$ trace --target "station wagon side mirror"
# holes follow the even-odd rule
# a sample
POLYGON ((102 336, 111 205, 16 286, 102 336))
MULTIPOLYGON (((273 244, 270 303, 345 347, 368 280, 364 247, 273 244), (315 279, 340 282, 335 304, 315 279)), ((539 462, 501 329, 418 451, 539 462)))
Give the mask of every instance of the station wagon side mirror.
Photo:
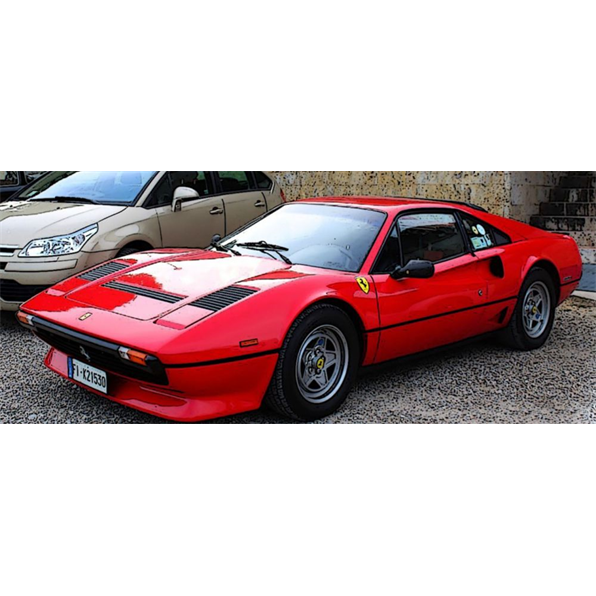
POLYGON ((181 211, 182 207, 182 203, 187 201, 199 199, 201 198, 198 192, 193 189, 188 187, 180 186, 174 192, 172 203, 172 211, 174 212, 181 211))
POLYGON ((390 274, 392 278, 397 280, 405 278, 422 279, 432 278, 436 270, 433 262, 425 260, 411 260, 403 267, 399 266, 390 274))

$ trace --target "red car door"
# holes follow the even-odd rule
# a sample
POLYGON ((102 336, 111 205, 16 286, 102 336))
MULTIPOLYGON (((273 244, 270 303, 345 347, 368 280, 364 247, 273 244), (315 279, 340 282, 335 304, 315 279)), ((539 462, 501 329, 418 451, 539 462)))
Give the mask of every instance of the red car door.
POLYGON ((486 303, 487 281, 481 274, 479 260, 469 252, 467 243, 464 239, 458 222, 453 213, 446 210, 407 213, 399 217, 373 270, 373 277, 378 299, 380 317, 379 340, 376 363, 423 351, 462 340, 480 334, 479 328, 481 307, 486 303), (429 279, 418 279, 406 278, 395 280, 388 274, 390 261, 405 264, 413 259, 429 260, 435 262, 435 275, 429 279), (386 255, 394 252, 393 259, 386 255))

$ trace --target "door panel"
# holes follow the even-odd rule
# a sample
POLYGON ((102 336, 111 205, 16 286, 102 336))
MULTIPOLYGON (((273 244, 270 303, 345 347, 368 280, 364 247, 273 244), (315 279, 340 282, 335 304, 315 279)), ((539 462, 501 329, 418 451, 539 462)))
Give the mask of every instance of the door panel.
POLYGON ((481 306, 486 303, 487 281, 480 275, 478 259, 468 254, 437 264, 435 274, 431 279, 409 279, 395 280, 386 274, 373 276, 378 295, 380 316, 380 340, 376 361, 380 362, 423 351, 462 340, 480 334, 479 327, 481 306))
POLYGON ((156 208, 162 235, 162 246, 169 248, 204 248, 210 245, 214 235, 218 234, 223 237, 225 233, 225 217, 223 201, 221 197, 208 197, 182 203, 181 211, 173 212, 170 203, 156 208))
POLYGON ((249 222, 267 212, 267 204, 260 191, 246 192, 226 195, 222 196, 225 207, 226 215, 226 235, 230 234, 249 222))

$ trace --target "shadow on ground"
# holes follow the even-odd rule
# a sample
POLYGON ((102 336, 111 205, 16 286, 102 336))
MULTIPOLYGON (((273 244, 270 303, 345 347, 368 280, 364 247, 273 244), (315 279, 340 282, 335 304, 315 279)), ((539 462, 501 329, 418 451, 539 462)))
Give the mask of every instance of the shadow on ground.
MULTIPOLYGON (((513 352, 491 341, 480 342, 400 365, 396 365, 361 376, 344 407, 320 423, 596 423, 596 302, 573 297, 559 309, 553 335, 543 350, 527 353, 513 352)), ((74 386, 47 370, 42 364, 46 349, 45 345, 16 323, 11 313, 3 313, 0 322, 0 337, 3 353, 0 362, 0 423, 159 423, 163 421, 116 404, 74 386)), ((284 419, 264 410, 215 421, 217 423, 287 423, 284 419)))

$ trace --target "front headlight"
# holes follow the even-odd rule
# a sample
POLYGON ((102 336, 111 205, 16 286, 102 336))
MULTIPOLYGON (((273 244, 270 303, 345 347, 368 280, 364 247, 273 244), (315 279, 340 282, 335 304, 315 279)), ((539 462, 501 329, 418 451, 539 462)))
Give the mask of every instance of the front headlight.
POLYGON ((40 257, 57 256, 73 254, 79 252, 87 241, 98 232, 98 224, 93 225, 71 234, 62 236, 58 236, 50 238, 33 240, 20 252, 19 257, 40 257))

